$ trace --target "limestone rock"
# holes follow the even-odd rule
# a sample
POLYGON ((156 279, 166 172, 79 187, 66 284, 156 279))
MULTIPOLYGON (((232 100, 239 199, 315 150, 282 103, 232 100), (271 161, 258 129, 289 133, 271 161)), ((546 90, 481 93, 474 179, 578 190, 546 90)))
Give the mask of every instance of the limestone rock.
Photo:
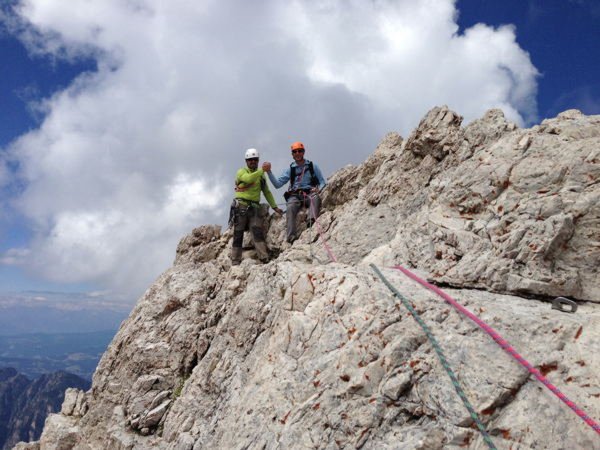
POLYGON ((204 225, 193 230, 191 234, 182 239, 177 248, 176 255, 175 264, 179 264, 185 262, 192 262, 196 263, 209 261, 216 258, 222 250, 225 243, 221 237, 221 227, 214 225, 204 225))
POLYGON ((65 397, 61 409, 61 414, 67 416, 82 417, 87 411, 88 406, 87 403, 87 397, 85 392, 79 389, 75 388, 68 388, 65 392, 65 397))
MULTIPOLYGON (((351 203, 335 210, 335 221, 328 231, 331 244, 341 261, 351 263, 360 259, 391 264, 402 261, 429 272, 434 280, 456 286, 483 288, 499 292, 545 296, 560 296, 596 301, 600 296, 599 270, 600 264, 600 176, 600 117, 572 113, 545 122, 538 132, 521 130, 506 122, 498 111, 493 111, 462 129, 458 127, 459 117, 444 108, 437 108, 430 112, 407 141, 400 157, 383 161, 378 171, 351 203), (567 135, 546 132, 551 126, 567 135)), ((348 172, 347 178, 336 181, 341 185, 356 175, 348 172)))
POLYGON ((450 153, 456 150, 462 138, 463 132, 460 127, 462 121, 462 117, 450 110, 445 106, 440 108, 437 107, 431 110, 420 123, 416 130, 413 132, 407 141, 406 146, 413 154, 423 158, 431 156, 438 160, 441 160, 450 153))
POLYGON ((15 450, 40 450, 40 445, 39 441, 35 441, 35 442, 28 443, 22 442, 17 443, 13 448, 15 450))
POLYGON ((283 242, 283 218, 269 217, 267 242, 276 251, 272 262, 258 265, 249 252, 239 267, 229 265, 230 232, 202 226, 180 242, 175 265, 160 276, 142 297, 100 361, 90 393, 69 392, 61 414, 49 418, 38 448, 198 450, 202 449, 351 448, 374 449, 486 449, 423 330, 367 265, 374 262, 415 308, 438 340, 466 393, 499 449, 600 449, 597 434, 485 334, 446 303, 389 266, 401 263, 444 285, 459 302, 496 329, 518 351, 594 419, 600 419, 600 392, 596 378, 600 370, 600 288, 597 276, 600 265, 600 117, 569 111, 530 130, 519 129, 495 109, 463 128, 460 116, 444 107, 433 109, 405 142, 396 134, 388 135, 364 165, 346 167, 333 175, 323 196, 324 214, 292 246, 283 242), (553 310, 545 299, 557 295, 578 299, 580 309, 574 314, 553 310), (339 262, 331 263, 324 242, 339 262))

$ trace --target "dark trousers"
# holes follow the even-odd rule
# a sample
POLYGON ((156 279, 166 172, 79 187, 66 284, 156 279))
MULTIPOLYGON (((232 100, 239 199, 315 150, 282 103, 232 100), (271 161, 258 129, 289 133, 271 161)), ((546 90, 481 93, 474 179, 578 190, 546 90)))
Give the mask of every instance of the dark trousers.
POLYGON ((233 228, 232 259, 241 259, 241 251, 243 243, 244 232, 249 229, 252 234, 256 250, 260 260, 268 260, 268 250, 266 246, 263 228, 263 221, 260 212, 259 205, 247 205, 241 202, 237 202, 233 208, 233 228))

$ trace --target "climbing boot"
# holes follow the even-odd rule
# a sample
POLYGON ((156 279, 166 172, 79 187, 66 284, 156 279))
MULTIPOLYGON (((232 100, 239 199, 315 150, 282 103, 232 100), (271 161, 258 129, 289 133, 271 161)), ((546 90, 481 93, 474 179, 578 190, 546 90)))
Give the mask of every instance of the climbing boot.
POLYGON ((255 249, 258 255, 259 260, 264 263, 267 263, 269 260, 269 254, 268 249, 265 242, 263 241, 259 241, 254 243, 255 249))
POLYGON ((232 247, 231 254, 231 264, 234 265, 240 265, 242 258, 242 248, 240 247, 232 247))

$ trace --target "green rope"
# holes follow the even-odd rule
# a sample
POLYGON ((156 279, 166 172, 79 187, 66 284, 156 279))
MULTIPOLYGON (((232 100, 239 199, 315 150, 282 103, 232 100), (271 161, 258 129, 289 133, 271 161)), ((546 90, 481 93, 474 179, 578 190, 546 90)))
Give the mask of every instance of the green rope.
POLYGON ((494 444, 474 409, 467 398, 445 356, 439 344, 431 332, 429 328, 409 302, 384 276, 374 264, 370 264, 371 267, 384 283, 393 293, 396 297, 400 299, 405 306, 424 331, 431 342, 433 347, 436 352, 454 387, 480 432, 485 442, 491 450, 497 450, 494 444))

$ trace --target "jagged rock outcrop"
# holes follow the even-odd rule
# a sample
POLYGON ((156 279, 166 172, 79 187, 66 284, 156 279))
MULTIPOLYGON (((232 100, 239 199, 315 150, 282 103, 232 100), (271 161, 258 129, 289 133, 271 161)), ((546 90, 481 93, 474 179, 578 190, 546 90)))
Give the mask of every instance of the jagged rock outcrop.
POLYGON ((467 394, 500 449, 600 449, 599 437, 473 324, 436 297, 388 266, 399 263, 413 267, 432 280, 452 286, 448 291, 502 334, 518 350, 594 418, 600 418, 600 391, 597 377, 600 372, 600 284, 597 280, 600 260, 600 117, 568 111, 529 130, 519 129, 495 109, 462 129, 460 116, 445 108, 434 108, 406 141, 394 133, 387 135, 370 158, 360 166, 343 168, 330 178, 319 223, 305 232, 292 246, 283 243, 283 218, 271 217, 267 241, 278 258, 263 266, 247 251, 242 265, 231 267, 228 256, 231 234, 211 225, 198 228, 178 245, 175 263, 144 294, 103 357, 88 394, 71 392, 61 414, 49 417, 39 443, 18 448, 65 449, 262 449, 291 448, 438 449, 485 448, 424 332, 367 265, 374 262, 415 307, 437 337, 467 394), (544 299, 558 295, 582 300, 575 315, 553 310, 544 299), (318 238, 320 229, 339 262, 331 264, 318 238))
MULTIPOLYGON (((584 117, 578 111, 568 111, 529 130, 522 130, 505 121, 501 111, 493 110, 464 128, 460 128, 461 118, 446 108, 434 108, 406 141, 403 152, 396 151, 386 159, 374 179, 369 181, 352 204, 331 215, 331 245, 338 248, 338 259, 343 262, 371 259, 391 264, 400 260, 429 272, 434 280, 460 287, 473 287, 508 293, 544 296, 561 296, 597 301, 600 297, 600 150, 600 117, 584 117), (368 211, 360 217, 371 222, 355 219, 359 211, 368 211)), ((360 176, 363 168, 359 167, 334 175, 332 182, 341 185, 360 176)))
POLYGON ((30 380, 12 368, 0 368, 0 449, 11 449, 18 441, 34 441, 40 437, 46 417, 50 414, 60 411, 60 406, 65 398, 65 389, 72 387, 78 389, 88 389, 91 383, 75 375, 64 372, 58 372, 44 375, 34 380, 30 380))

